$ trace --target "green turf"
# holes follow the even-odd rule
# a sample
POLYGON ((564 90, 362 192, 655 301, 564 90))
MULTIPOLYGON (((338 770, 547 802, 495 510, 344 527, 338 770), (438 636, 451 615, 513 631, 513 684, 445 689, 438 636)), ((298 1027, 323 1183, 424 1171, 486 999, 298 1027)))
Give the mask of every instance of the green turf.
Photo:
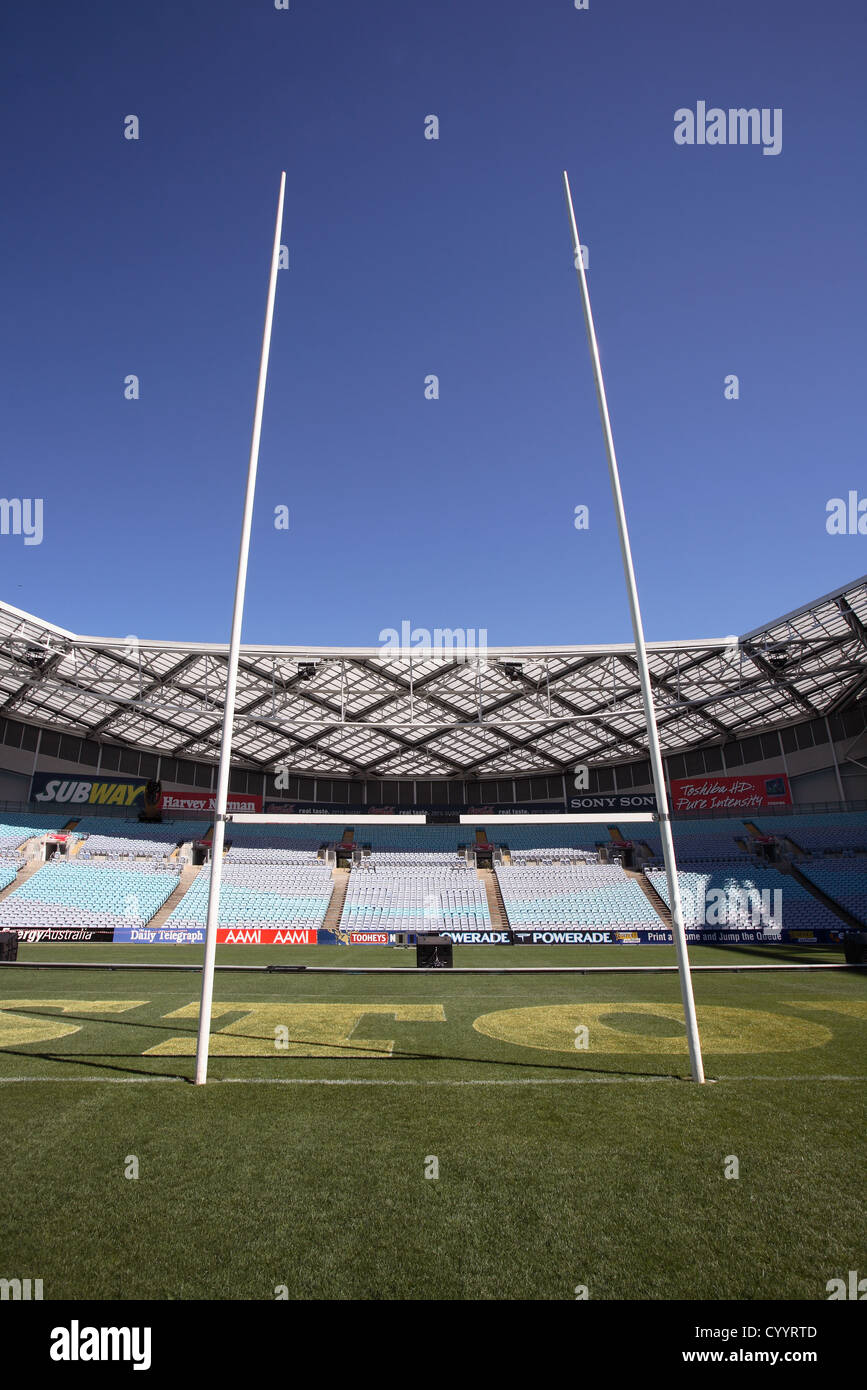
MULTIPOLYGON (((690 1084, 676 976, 217 975, 211 1086, 191 1087, 199 978, 151 972, 0 970, 1 1077, 31 1079, 0 1086, 4 1178, 0 1238, 0 1276, 43 1278, 46 1298, 270 1298, 284 1284, 292 1298, 574 1298, 575 1285, 586 1284, 592 1298, 825 1298, 827 1280, 867 1266, 863 1239, 864 973, 697 975, 696 994, 711 1086, 690 1084), (574 1047, 575 1027, 589 1027, 589 1048, 574 1047), (124 1178, 127 1155, 138 1156, 140 1177, 124 1178), (34 1027, 63 1035, 8 1040, 34 1027), (728 1155, 738 1156, 740 1177, 724 1178, 728 1155), (438 1179, 423 1176, 432 1155, 440 1162, 438 1179), (291 1050, 274 1046, 281 1025, 291 1050)), ((456 965, 673 964, 672 947, 462 947, 455 950, 456 965)), ((220 948, 219 963, 411 964, 413 955, 379 948, 220 948)), ((199 947, 25 947, 28 959, 198 962, 199 947)), ((839 952, 691 949, 693 964, 840 959, 839 952)))

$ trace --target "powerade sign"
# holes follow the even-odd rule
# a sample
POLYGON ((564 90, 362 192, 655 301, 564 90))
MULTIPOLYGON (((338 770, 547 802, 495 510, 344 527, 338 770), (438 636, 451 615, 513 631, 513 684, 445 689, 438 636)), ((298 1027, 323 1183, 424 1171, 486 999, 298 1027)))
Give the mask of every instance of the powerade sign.
POLYGON ((31 788, 31 799, 47 806, 66 804, 83 810, 89 806, 114 806, 129 808, 143 804, 144 792, 147 785, 147 779, 96 775, 88 777, 60 777, 53 773, 33 773, 31 788))
POLYGON ((638 812, 643 811, 656 812, 657 808, 655 794, 651 792, 630 794, 588 794, 569 797, 569 811, 573 813, 606 812, 638 812))
POLYGON ((512 935, 510 931, 485 930, 481 931, 471 930, 455 930, 446 928, 439 934, 449 937, 454 944, 470 945, 485 944, 512 944, 512 935))
POLYGON ((538 930, 513 930, 512 935, 515 944, 537 945, 542 944, 616 944, 616 936, 612 931, 606 930, 589 931, 556 929, 552 930, 536 929, 538 930))

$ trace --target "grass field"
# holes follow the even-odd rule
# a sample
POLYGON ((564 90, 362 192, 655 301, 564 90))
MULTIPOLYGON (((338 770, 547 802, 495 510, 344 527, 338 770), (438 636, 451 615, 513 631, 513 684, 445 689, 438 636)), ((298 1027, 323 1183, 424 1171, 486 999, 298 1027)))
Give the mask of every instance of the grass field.
MULTIPOLYGON (((582 1284, 593 1299, 826 1299, 826 1281, 867 1267, 863 1189, 867 972, 697 974, 695 988, 710 1086, 690 1084, 676 975, 539 976, 218 974, 209 1086, 191 1086, 200 978, 192 973, 9 970, 0 971, 0 1092, 3 1174, 0 1276, 42 1278, 46 1298, 272 1299, 281 1287, 294 1299, 573 1299, 582 1284)), ((455 965, 673 965, 673 947, 481 947, 456 948, 455 965)), ((412 965, 415 955, 382 948, 224 947, 218 964, 412 965)), ((27 960, 200 962, 200 947, 43 946, 22 949, 27 960)), ((841 960, 840 953, 769 948, 691 948, 693 965, 841 960)))

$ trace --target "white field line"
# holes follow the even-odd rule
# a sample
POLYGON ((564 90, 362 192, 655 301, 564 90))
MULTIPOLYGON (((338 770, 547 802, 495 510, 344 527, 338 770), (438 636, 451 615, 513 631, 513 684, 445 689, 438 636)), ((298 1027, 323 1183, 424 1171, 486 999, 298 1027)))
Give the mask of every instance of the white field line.
MULTIPOLYGON (((688 1083, 688 1078, 665 1075, 606 1077, 592 1075, 578 1078, 526 1079, 464 1079, 438 1080, 327 1078, 248 1078, 240 1077, 212 1078, 207 1084, 217 1086, 224 1084, 261 1085, 452 1087, 467 1086, 530 1086, 604 1084, 645 1084, 651 1082, 688 1083)), ((0 1085, 34 1083, 57 1084, 106 1084, 187 1083, 187 1078, 167 1075, 117 1078, 85 1076, 79 1077, 10 1076, 0 1078, 0 1085)), ((707 1078, 708 1084, 724 1082, 867 1082, 867 1076, 821 1075, 766 1076, 765 1075, 707 1078)))

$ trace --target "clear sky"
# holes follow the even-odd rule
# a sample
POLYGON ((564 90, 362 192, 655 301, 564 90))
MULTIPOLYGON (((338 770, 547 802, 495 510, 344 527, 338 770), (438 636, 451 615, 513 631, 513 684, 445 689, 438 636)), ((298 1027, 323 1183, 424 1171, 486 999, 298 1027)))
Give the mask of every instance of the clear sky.
POLYGON ((862 0, 594 1, 580 12, 571 0, 295 0, 185 0, 181 4, 7 0, 2 41, 2 288, 3 496, 43 501, 42 544, 0 535, 0 598, 80 633, 227 641, 278 179, 288 171, 284 238, 291 262, 279 279, 244 632, 247 642, 376 645, 383 628, 484 628, 489 645, 625 641, 630 631, 615 524, 561 187, 561 169, 569 169, 599 335, 648 638, 698 638, 744 632, 867 572, 867 536, 826 533, 827 500, 867 490, 865 462, 865 12, 862 0), (780 152, 749 144, 675 144, 675 112, 698 105, 782 111, 780 152), (139 376, 140 399, 123 398, 127 375, 139 376), (139 140, 124 139, 126 116, 139 117, 139 140), (424 399, 427 375, 439 377, 439 400, 424 399), (574 528, 577 505, 589 506, 589 530, 574 528), (725 399, 726 375, 739 377, 739 399, 725 399), (277 506, 289 508, 289 530, 274 529, 277 506), (425 139, 427 116, 439 118, 439 139, 425 139))

